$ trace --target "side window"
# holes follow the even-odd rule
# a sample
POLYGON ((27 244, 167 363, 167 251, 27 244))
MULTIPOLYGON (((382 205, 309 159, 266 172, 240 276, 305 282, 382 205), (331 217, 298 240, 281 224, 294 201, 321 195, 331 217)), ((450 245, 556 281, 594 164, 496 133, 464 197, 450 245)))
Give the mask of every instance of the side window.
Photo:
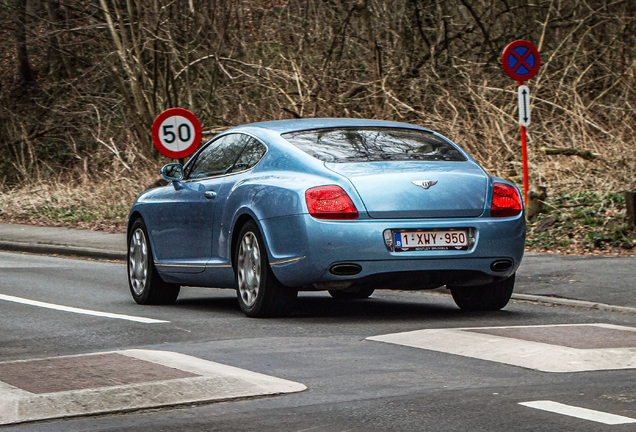
POLYGON ((209 145, 199 154, 188 174, 188 179, 194 179, 215 176, 224 174, 232 168, 240 155, 247 141, 250 137, 240 134, 231 134, 220 138, 209 145))
POLYGON ((257 140, 251 137, 248 137, 248 142, 235 164, 229 172, 238 172, 250 169, 260 161, 266 152, 266 146, 257 140))

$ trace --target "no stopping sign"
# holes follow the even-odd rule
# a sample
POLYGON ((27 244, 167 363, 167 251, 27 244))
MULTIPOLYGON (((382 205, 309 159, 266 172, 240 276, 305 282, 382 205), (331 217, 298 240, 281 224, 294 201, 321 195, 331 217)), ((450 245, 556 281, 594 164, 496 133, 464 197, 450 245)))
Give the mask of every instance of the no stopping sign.
POLYGON ((196 151, 201 141, 202 135, 202 129, 201 124, 197 117, 191 112, 182 108, 171 108, 160 113, 153 123, 152 130, 152 137, 153 143, 160 153, 168 157, 176 159, 187 157, 196 151))
POLYGON ((513 79, 519 81, 525 81, 530 79, 535 76, 539 69, 541 64, 541 58, 538 49, 530 42, 523 40, 516 40, 506 46, 502 54, 502 65, 505 73, 513 79))

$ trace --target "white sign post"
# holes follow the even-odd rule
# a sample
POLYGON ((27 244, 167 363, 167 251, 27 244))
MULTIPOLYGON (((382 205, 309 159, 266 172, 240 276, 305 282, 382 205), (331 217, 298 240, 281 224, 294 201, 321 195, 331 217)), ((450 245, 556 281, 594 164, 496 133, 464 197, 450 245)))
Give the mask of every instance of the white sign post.
POLYGON ((527 86, 523 85, 518 87, 518 106, 519 124, 524 127, 528 127, 530 124, 530 111, 529 94, 529 90, 527 86))

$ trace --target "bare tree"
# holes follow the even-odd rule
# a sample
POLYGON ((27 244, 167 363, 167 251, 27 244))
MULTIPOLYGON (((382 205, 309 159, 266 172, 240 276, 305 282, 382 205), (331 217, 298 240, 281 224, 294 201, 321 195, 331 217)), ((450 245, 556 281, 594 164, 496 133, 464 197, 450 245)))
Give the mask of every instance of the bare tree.
MULTIPOLYGON (((29 9, 25 0, 4 0, 1 18, 19 49, 13 62, 0 63, 8 76, 17 77, 16 82, 3 81, 0 96, 0 148, 11 155, 9 167, 26 164, 25 172, 43 164, 71 169, 116 166, 126 170, 115 154, 155 159, 149 133, 153 119, 164 109, 181 105, 200 116, 207 136, 232 125, 267 119, 340 116, 393 119, 426 125, 456 140, 496 174, 514 179, 519 173, 519 146, 517 139, 515 84, 501 71, 501 49, 514 39, 528 39, 539 47, 544 62, 538 75, 530 83, 534 124, 530 127, 530 158, 534 182, 548 183, 556 187, 629 187, 633 182, 636 156, 631 142, 636 138, 634 127, 636 35, 633 24, 636 2, 625 0, 506 0, 335 0, 311 2, 300 0, 103 0, 95 2, 40 0, 43 7, 29 9), (10 87, 18 88, 37 77, 42 89, 35 108, 25 108, 10 87), (543 153, 543 147, 584 149, 603 156, 584 163, 570 157, 543 153), (47 54, 59 72, 44 78, 41 69, 47 54)), ((10 171, 0 166, 0 180, 10 171)))
POLYGON ((15 38, 16 42, 18 70, 19 75, 22 86, 26 86, 33 82, 34 79, 32 70, 29 61, 27 42, 27 31, 26 27, 27 15, 26 11, 27 7, 27 0, 14 0, 12 5, 14 12, 15 38))

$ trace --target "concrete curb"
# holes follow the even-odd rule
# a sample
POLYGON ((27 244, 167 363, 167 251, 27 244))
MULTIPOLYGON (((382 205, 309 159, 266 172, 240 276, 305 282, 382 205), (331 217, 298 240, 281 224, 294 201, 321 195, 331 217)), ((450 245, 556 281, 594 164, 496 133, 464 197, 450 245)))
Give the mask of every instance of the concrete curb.
POLYGON ((96 259, 115 260, 126 260, 127 256, 126 252, 109 251, 101 249, 49 244, 29 243, 6 241, 0 241, 0 250, 14 252, 24 252, 40 254, 54 254, 68 256, 76 256, 96 259))
MULTIPOLYGON (((615 312, 632 313, 636 313, 636 308, 632 307, 624 306, 610 305, 602 303, 571 299, 527 294, 513 293, 511 299, 551 305, 567 306, 584 308, 615 312)), ((424 293, 443 296, 452 297, 450 293, 445 292, 446 288, 439 288, 435 290, 423 291, 424 293)))
POLYGON ((617 312, 636 313, 636 308, 624 306, 609 305, 602 303, 570 299, 550 297, 537 295, 519 294, 513 294, 512 299, 555 305, 579 307, 606 311, 617 312))

